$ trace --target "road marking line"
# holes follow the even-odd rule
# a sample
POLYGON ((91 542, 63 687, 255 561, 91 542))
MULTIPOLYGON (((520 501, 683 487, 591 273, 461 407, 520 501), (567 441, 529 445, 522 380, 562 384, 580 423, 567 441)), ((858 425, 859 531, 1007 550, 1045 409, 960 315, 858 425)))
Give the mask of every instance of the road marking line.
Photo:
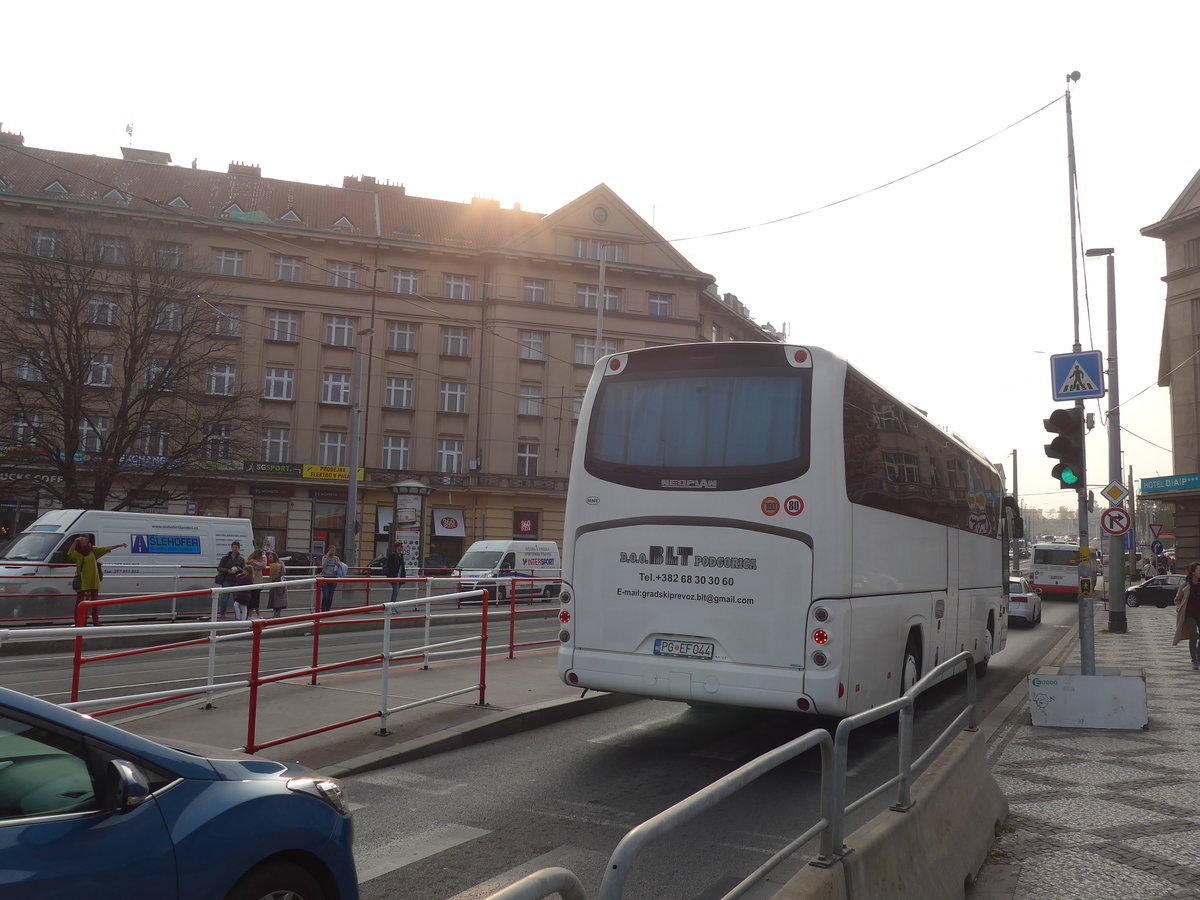
POLYGON ((429 777, 418 773, 393 769, 368 773, 353 777, 353 782, 389 787, 401 787, 428 795, 443 796, 468 788, 467 783, 429 777))
POLYGON ((363 849, 368 858, 364 859, 355 853, 359 885, 428 857, 492 833, 488 831, 468 826, 451 824, 428 830, 417 836, 410 836, 394 840, 385 844, 363 849))

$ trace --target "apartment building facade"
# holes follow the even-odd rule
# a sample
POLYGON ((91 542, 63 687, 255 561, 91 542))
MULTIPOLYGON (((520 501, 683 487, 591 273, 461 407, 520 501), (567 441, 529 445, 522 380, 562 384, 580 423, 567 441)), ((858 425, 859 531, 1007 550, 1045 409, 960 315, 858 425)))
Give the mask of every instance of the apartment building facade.
MULTIPOLYGON (((225 173, 171 165, 168 154, 124 148, 122 160, 25 147, 21 137, 0 134, 0 233, 36 243, 64 229, 152 235, 160 245, 176 247, 212 284, 211 296, 195 299, 215 310, 213 338, 224 344, 222 362, 199 374, 214 391, 246 389, 254 396, 252 414, 236 426, 255 449, 219 460, 219 469, 177 473, 171 497, 138 497, 136 507, 184 514, 248 516, 259 539, 288 552, 316 553, 344 542, 353 450, 358 450, 354 510, 360 526, 355 564, 365 564, 397 535, 414 563, 433 551, 452 564, 473 540, 512 537, 561 540, 566 489, 580 398, 599 355, 657 344, 710 340, 779 340, 773 327, 756 325, 736 297, 719 294, 712 276, 698 270, 607 186, 601 184, 548 215, 477 198, 461 203, 410 196, 404 186, 349 176, 337 187, 263 178, 260 167, 233 163, 225 173)), ((36 463, 0 454, 0 523, 16 531, 53 503, 36 463)))

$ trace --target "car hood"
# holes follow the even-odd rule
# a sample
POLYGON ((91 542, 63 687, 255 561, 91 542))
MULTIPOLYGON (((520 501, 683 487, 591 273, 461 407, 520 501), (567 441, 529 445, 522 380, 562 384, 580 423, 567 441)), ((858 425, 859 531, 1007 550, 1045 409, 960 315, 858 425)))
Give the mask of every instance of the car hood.
POLYGON ((173 738, 150 737, 151 740, 199 759, 208 764, 219 777, 225 780, 241 780, 268 779, 282 777, 296 777, 313 774, 311 769, 300 764, 262 758, 236 750, 231 750, 201 743, 173 738))

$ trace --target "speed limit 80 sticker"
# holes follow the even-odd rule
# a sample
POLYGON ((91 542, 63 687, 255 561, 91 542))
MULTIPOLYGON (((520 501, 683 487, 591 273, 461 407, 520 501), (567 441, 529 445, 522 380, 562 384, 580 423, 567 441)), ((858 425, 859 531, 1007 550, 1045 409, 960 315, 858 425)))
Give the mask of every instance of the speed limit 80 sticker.
POLYGON ((804 501, 799 496, 793 495, 786 498, 783 504, 783 508, 786 513, 791 516, 798 516, 803 512, 804 506, 804 501))

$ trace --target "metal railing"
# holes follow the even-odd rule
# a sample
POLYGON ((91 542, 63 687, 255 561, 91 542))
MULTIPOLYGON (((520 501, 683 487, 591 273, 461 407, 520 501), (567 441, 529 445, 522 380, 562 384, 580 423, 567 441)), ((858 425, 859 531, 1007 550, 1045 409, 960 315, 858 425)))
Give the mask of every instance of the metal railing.
MULTIPOLYGON (((778 766, 815 747, 821 753, 821 782, 820 819, 722 896, 722 900, 733 900, 743 895, 803 845, 820 835, 819 854, 809 864, 828 867, 851 850, 844 843, 847 816, 894 786, 897 790, 896 802, 889 808, 900 813, 912 808, 911 782, 954 740, 960 730, 977 730, 977 687, 974 655, 967 650, 935 667, 897 699, 840 721, 833 738, 825 729, 816 729, 758 757, 629 831, 609 856, 596 900, 619 900, 638 854, 653 841, 688 822, 778 766), (853 802, 846 804, 849 736, 855 729, 898 713, 898 774, 853 802), (912 757, 914 702, 919 695, 965 666, 967 673, 967 696, 964 708, 915 761, 912 757)), ((538 900, 556 891, 565 900, 589 900, 578 877, 567 869, 542 869, 489 896, 488 900, 538 900)))

